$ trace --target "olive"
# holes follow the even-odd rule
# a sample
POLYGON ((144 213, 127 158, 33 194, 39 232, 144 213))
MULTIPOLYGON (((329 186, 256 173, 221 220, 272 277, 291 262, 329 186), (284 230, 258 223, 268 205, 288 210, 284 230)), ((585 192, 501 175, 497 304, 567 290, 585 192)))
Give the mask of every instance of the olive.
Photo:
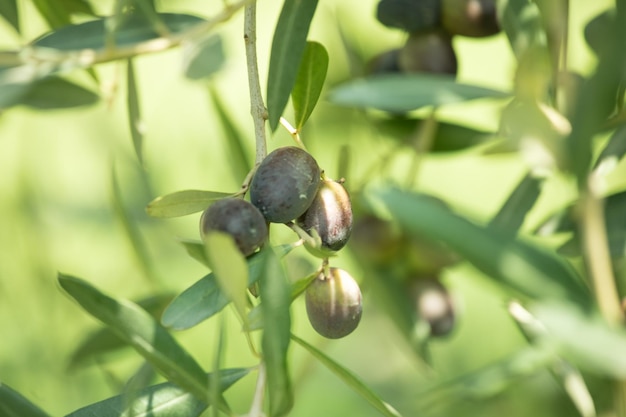
POLYGON ((267 156, 258 167, 250 185, 250 199, 268 221, 276 223, 284 223, 296 219, 309 208, 319 188, 321 171, 317 163, 313 157, 301 148, 290 146, 276 149, 267 156))
POLYGON ((349 245, 357 257, 363 260, 374 264, 381 265, 394 261, 402 249, 404 241, 399 229, 395 227, 393 223, 379 218, 370 214, 366 214, 356 219, 354 223, 349 245))
POLYGON ((457 69, 457 58, 452 43, 452 36, 442 31, 433 31, 425 33, 416 33, 410 34, 405 44, 400 51, 398 57, 398 65, 401 71, 406 73, 421 72, 456 75, 457 69))
POLYGON ((377 18, 384 26, 402 29, 408 32, 427 31, 435 28, 440 25, 441 15, 441 7, 440 0, 381 0, 377 7, 377 18))
POLYGON ((265 219, 259 210, 250 203, 242 199, 236 198, 227 198, 218 201, 209 206, 202 214, 200 221, 200 233, 203 238, 212 231, 220 231, 228 234, 232 236, 237 246, 245 257, 253 253, 264 243, 268 236, 268 227, 265 219))
POLYGON ((305 298, 307 315, 312 326, 319 334, 327 338, 334 339, 341 338, 349 334, 356 329, 360 321, 362 313, 362 304, 360 288, 355 280, 344 270, 331 267, 327 276, 322 273, 310 284, 305 293, 305 298))
POLYGON ((430 335, 434 337, 439 337, 447 335, 453 330, 455 322, 455 317, 454 306, 450 295, 444 285, 437 278, 419 278, 413 283, 412 294, 418 318, 427 322, 430 328, 430 335))
POLYGON ((498 19, 496 7, 496 0, 442 0, 442 25, 445 30, 452 35, 458 35, 470 37, 484 37, 496 34, 500 31, 500 25, 498 19))
POLYGON ((326 249, 337 251, 341 249, 347 242, 351 234, 353 215, 349 196, 343 185, 335 181, 329 180, 324 180, 321 185, 311 205, 303 215, 299 217, 298 222, 299 226, 309 233, 315 229, 321 240, 321 246, 326 249))
POLYGON ((365 72, 370 75, 383 74, 398 73, 401 71, 398 64, 398 60, 400 49, 394 49, 387 51, 383 52, 373 57, 366 65, 365 72))

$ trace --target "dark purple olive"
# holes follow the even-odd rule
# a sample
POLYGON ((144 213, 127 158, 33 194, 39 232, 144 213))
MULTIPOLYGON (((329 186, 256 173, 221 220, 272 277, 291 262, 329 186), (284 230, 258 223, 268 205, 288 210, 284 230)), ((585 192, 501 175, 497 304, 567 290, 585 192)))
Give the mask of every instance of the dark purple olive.
POLYGON ((366 64, 365 73, 371 75, 385 74, 398 73, 401 71, 398 63, 398 59, 400 51, 400 49, 393 49, 388 51, 383 52, 375 56, 366 64))
POLYGON ((383 265, 397 260, 398 256, 401 252, 404 244, 404 239, 399 229, 390 222, 379 218, 373 215, 367 214, 356 219, 352 231, 349 245, 358 259, 378 265, 383 265))
POLYGON ((299 217, 309 208, 319 188, 321 171, 317 163, 313 157, 301 148, 291 146, 276 149, 267 156, 258 167, 250 186, 250 199, 268 221, 276 223, 286 223, 299 217))
POLYGON ((419 318, 427 322, 430 327, 430 335, 434 337, 441 337, 447 335, 453 330, 455 322, 455 315, 453 302, 451 297, 447 290, 439 280, 434 278, 419 278, 413 284, 412 293, 417 314, 419 318))
POLYGON ((322 247, 334 251, 340 250, 347 242, 351 234, 353 217, 350 199, 348 194, 342 184, 331 180, 324 180, 321 185, 313 201, 308 209, 298 220, 299 226, 309 233, 315 229, 321 240, 322 247))
POLYGON ((203 238, 212 231, 218 231, 226 233, 232 236, 237 246, 245 257, 255 252, 264 243, 268 236, 268 230, 266 220, 258 209, 250 203, 242 199, 236 198, 228 198, 217 201, 207 208, 203 213, 200 220, 200 233, 203 238))
POLYGON ((456 75, 457 71, 457 58, 453 47, 451 34, 441 31, 434 31, 422 33, 414 33, 410 35, 398 55, 398 65, 401 71, 407 73, 423 72, 439 74, 449 74, 456 75))
POLYGON ((341 338, 349 334, 356 329, 360 321, 362 313, 362 304, 360 288, 355 280, 344 270, 337 268, 330 268, 328 276, 321 274, 310 284, 305 293, 305 298, 307 315, 312 326, 319 334, 327 338, 334 339, 341 338))
POLYGON ((408 32, 426 31, 434 29, 440 25, 441 15, 441 0, 381 0, 377 6, 376 17, 384 26, 402 29, 408 32))
POLYGON ((496 7, 496 0, 442 0, 442 25, 445 30, 452 35, 457 35, 471 37, 484 37, 493 35, 499 33, 501 29, 498 19, 496 7))

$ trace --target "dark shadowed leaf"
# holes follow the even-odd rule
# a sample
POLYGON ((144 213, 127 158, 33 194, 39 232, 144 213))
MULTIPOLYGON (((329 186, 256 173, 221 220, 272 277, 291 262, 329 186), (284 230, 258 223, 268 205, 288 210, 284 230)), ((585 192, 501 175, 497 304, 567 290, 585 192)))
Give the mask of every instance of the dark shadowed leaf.
POLYGON ((305 50, 308 31, 317 6, 318 0, 285 0, 274 32, 271 51, 267 85, 267 106, 271 130, 275 130, 286 106, 295 83, 299 67, 305 50))
POLYGON ((399 113, 417 109, 426 106, 438 106, 482 98, 505 98, 511 96, 508 93, 484 87, 459 83, 451 76, 424 74, 384 74, 355 80, 337 86, 330 92, 329 101, 339 105, 358 108, 370 108, 399 113))
POLYGON ((428 196, 404 191, 392 188, 378 188, 369 192, 372 206, 390 214, 407 233, 423 238, 442 242, 463 257, 488 276, 528 297, 539 299, 567 299, 586 307, 591 305, 592 299, 588 289, 570 265, 554 254, 541 248, 473 223, 449 210, 443 208, 439 202, 428 196))
POLYGON ((184 190, 162 196, 155 199, 147 205, 146 210, 150 216, 164 218, 184 216, 205 210, 209 205, 217 200, 233 196, 233 193, 227 193, 210 191, 196 190, 184 190))
POLYGON ((67 275, 59 274, 59 282, 62 288, 70 295, 89 313, 101 321, 131 346, 170 381, 185 389, 201 401, 207 401, 208 383, 205 373, 188 352, 184 350, 168 332, 162 327, 144 310, 132 302, 124 300, 117 300, 102 293, 85 281, 67 275))
POLYGON ((9 104, 17 105, 18 104, 40 110, 61 109, 72 108, 95 104, 99 100, 99 96, 92 91, 60 77, 52 76, 35 82, 27 86, 23 86, 24 90, 23 94, 14 102, 9 104))
POLYGON ((5 0, 0 3, 0 14, 19 34, 20 30, 19 16, 17 5, 17 0, 5 0))
POLYGON ((183 70, 186 77, 190 79, 195 80, 206 78, 212 75, 221 69, 224 63, 225 59, 224 51, 221 37, 212 33, 210 36, 185 44, 183 51, 183 70))
POLYGON ((133 147, 140 163, 143 162, 142 150, 143 146, 144 129, 140 106, 138 89, 133 62, 132 59, 127 59, 127 103, 129 130, 130 130, 133 147))
POLYGON ((281 264, 280 259, 269 247, 260 253, 263 265, 263 279, 259 281, 259 289, 261 300, 261 309, 265 324, 262 337, 262 350, 263 360, 266 367, 270 415, 278 417, 288 414, 293 405, 293 392, 288 371, 287 355, 289 346, 291 322, 290 314, 291 294, 290 286, 281 264))
POLYGON ((5 384, 0 383, 0 415, 4 417, 49 417, 49 415, 32 403, 22 395, 5 384))
POLYGON ((527 173, 512 192, 498 212, 490 222, 489 226, 501 233, 509 235, 515 236, 522 225, 527 214, 535 204, 540 194, 542 181, 531 174, 527 173))
POLYGON ((318 349, 292 334, 291 339, 300 345, 304 348, 359 395, 385 416, 390 417, 400 417, 400 414, 391 406, 384 401, 351 372, 343 367, 318 349))
MULTIPOLYGON (((173 417, 177 416, 194 417, 200 416, 207 406, 188 392, 171 383, 167 382, 142 389, 137 394, 136 398, 129 407, 124 407, 124 397, 120 395, 92 404, 71 413, 65 417, 119 417, 123 416, 146 417, 173 417)), ((226 369, 219 371, 219 391, 224 391, 249 373, 249 369, 243 368, 239 369, 226 369)), ((209 374, 205 377, 208 381, 215 374, 209 374)))
POLYGON ((306 47, 303 57, 298 70, 296 81, 291 94, 295 115, 295 124, 297 129, 301 130, 303 126, 307 121, 316 105, 321 93, 327 73, 329 59, 328 54, 324 46, 316 42, 308 41, 306 47))

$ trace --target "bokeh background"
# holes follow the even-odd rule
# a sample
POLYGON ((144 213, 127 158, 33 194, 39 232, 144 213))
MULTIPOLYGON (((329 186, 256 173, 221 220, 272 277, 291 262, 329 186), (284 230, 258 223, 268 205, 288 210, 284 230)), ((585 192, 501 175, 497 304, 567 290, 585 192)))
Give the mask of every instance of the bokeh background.
MULTIPOLYGON (((186 255, 179 239, 198 239, 198 214, 171 220, 150 219, 143 208, 153 197, 184 189, 235 191, 244 179, 231 170, 225 134, 217 119, 208 88, 217 91, 243 137, 249 138, 247 150, 251 161, 254 154, 242 33, 243 21, 241 12, 217 29, 225 42, 227 60, 224 68, 209 81, 191 81, 183 77, 181 48, 139 58, 135 60, 143 119, 146 129, 143 168, 134 154, 127 122, 124 63, 111 63, 96 67, 100 86, 83 73, 67 74, 75 81, 99 91, 103 98, 98 104, 82 109, 41 111, 18 107, 0 113, 0 379, 55 416, 116 394, 141 363, 140 357, 130 350, 108 355, 76 369, 68 370, 69 359, 81 340, 101 326, 64 295, 56 283, 57 271, 84 278, 105 292, 121 298, 138 299, 157 293, 178 293, 206 274, 205 268, 186 255), (120 213, 124 212, 146 249, 137 253, 120 213), (113 178, 119 185, 121 199, 114 195, 113 178)), ((506 294, 465 264, 446 271, 444 278, 459 306, 458 327, 450 337, 431 343, 433 370, 425 373, 423 363, 373 301, 364 284, 364 315, 360 327, 348 338, 328 342, 315 334, 308 323, 301 299, 292 306, 294 333, 311 342, 352 371, 404 415, 523 416, 567 416, 576 413, 563 390, 547 371, 518 379, 507 387, 479 387, 473 401, 425 391, 437 381, 461 375, 514 354, 526 342, 506 313, 506 294)), ((478 150, 426 157, 414 187, 439 196, 472 219, 483 222, 495 213, 524 172, 524 163, 514 155, 485 156, 478 150)), ((330 57, 328 88, 353 76, 341 36, 365 60, 385 50, 401 46, 406 34, 383 27, 375 18, 376 0, 321 0, 309 37, 327 47, 330 57)), ((321 101, 301 137, 329 175, 337 176, 339 150, 348 145, 350 160, 346 185, 360 182, 380 155, 394 146, 393 140, 372 130, 359 113, 321 101)), ((374 416, 378 413, 297 345, 291 347, 291 369, 296 389, 293 416, 347 415, 374 416)), ((459 60, 458 80, 504 90, 511 90, 515 63, 504 34, 478 40, 456 38, 454 44, 459 60)), ((176 335, 206 369, 210 369, 221 319, 227 324, 225 366, 248 366, 254 363, 233 310, 227 308, 222 315, 176 335)), ((588 20, 612 4, 607 0, 594 1, 572 0, 571 9, 569 68, 586 75, 595 66, 594 58, 583 39, 582 29, 588 20)), ((480 102, 444 107, 439 114, 445 119, 487 130, 497 130, 502 103, 480 102)), ((19 39, 5 22, 0 22, 0 49, 16 49, 48 30, 29 0, 21 0, 23 37, 19 39)), ((265 86, 271 40, 281 3, 263 0, 258 3, 258 51, 262 82, 265 86)), ((566 178, 551 179, 524 226, 527 231, 555 207, 574 197, 575 188, 566 178)), ((222 1, 157 1, 161 11, 183 12, 208 17, 220 11, 222 1)), ((247 412, 257 376, 254 371, 226 394, 236 412, 247 412)), ((411 160, 406 150, 397 154, 385 175, 403 179, 411 160)), ((347 269, 360 281, 363 267, 346 252, 332 262, 347 269)), ((303 251, 287 266, 294 276, 310 269, 313 261, 303 251)), ((269 140, 270 149, 291 143, 287 132, 279 129, 269 140)), ((100 13, 109 15, 113 2, 103 1, 93 5, 100 13)), ((275 242, 292 239, 290 233, 276 227, 275 242)), ((592 380, 592 391, 601 394, 603 382, 592 380)), ((623 166, 612 175, 624 176, 623 166)))

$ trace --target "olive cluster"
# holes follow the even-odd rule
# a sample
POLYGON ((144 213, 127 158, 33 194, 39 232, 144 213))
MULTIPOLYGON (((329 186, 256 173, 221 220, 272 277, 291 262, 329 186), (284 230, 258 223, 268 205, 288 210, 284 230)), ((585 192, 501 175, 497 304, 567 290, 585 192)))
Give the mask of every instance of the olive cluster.
POLYGON ((266 156, 258 167, 250 183, 249 191, 250 203, 238 197, 219 200, 204 211, 201 218, 200 227, 202 237, 214 229, 230 234, 245 257, 253 253, 268 239, 268 223, 287 224, 307 234, 307 244, 311 249, 325 258, 323 267, 307 289, 305 294, 307 314, 314 329, 323 336, 330 338, 340 338, 352 332, 358 325, 361 315, 361 294, 358 284, 345 270, 327 267, 327 256, 345 247, 352 231, 352 210, 349 195, 341 183, 325 178, 316 160, 308 153, 299 147, 289 146, 276 149, 266 156))
POLYGON ((448 335, 454 329, 455 319, 455 307, 452 298, 440 277, 443 269, 456 263, 456 258, 443 246, 404 234, 394 223, 367 213, 356 219, 351 242, 351 248, 357 259, 386 280, 397 279, 397 283, 401 289, 399 293, 411 307, 416 328, 425 328, 425 332, 420 332, 423 337, 440 337, 448 335))
POLYGON ((367 72, 374 74, 403 72, 407 73, 420 72, 457 75, 457 60, 452 42, 453 36, 484 37, 499 33, 500 27, 496 11, 496 0, 380 0, 377 10, 377 19, 387 27, 402 29, 409 35, 403 47, 384 52, 372 59, 368 65, 367 72))

